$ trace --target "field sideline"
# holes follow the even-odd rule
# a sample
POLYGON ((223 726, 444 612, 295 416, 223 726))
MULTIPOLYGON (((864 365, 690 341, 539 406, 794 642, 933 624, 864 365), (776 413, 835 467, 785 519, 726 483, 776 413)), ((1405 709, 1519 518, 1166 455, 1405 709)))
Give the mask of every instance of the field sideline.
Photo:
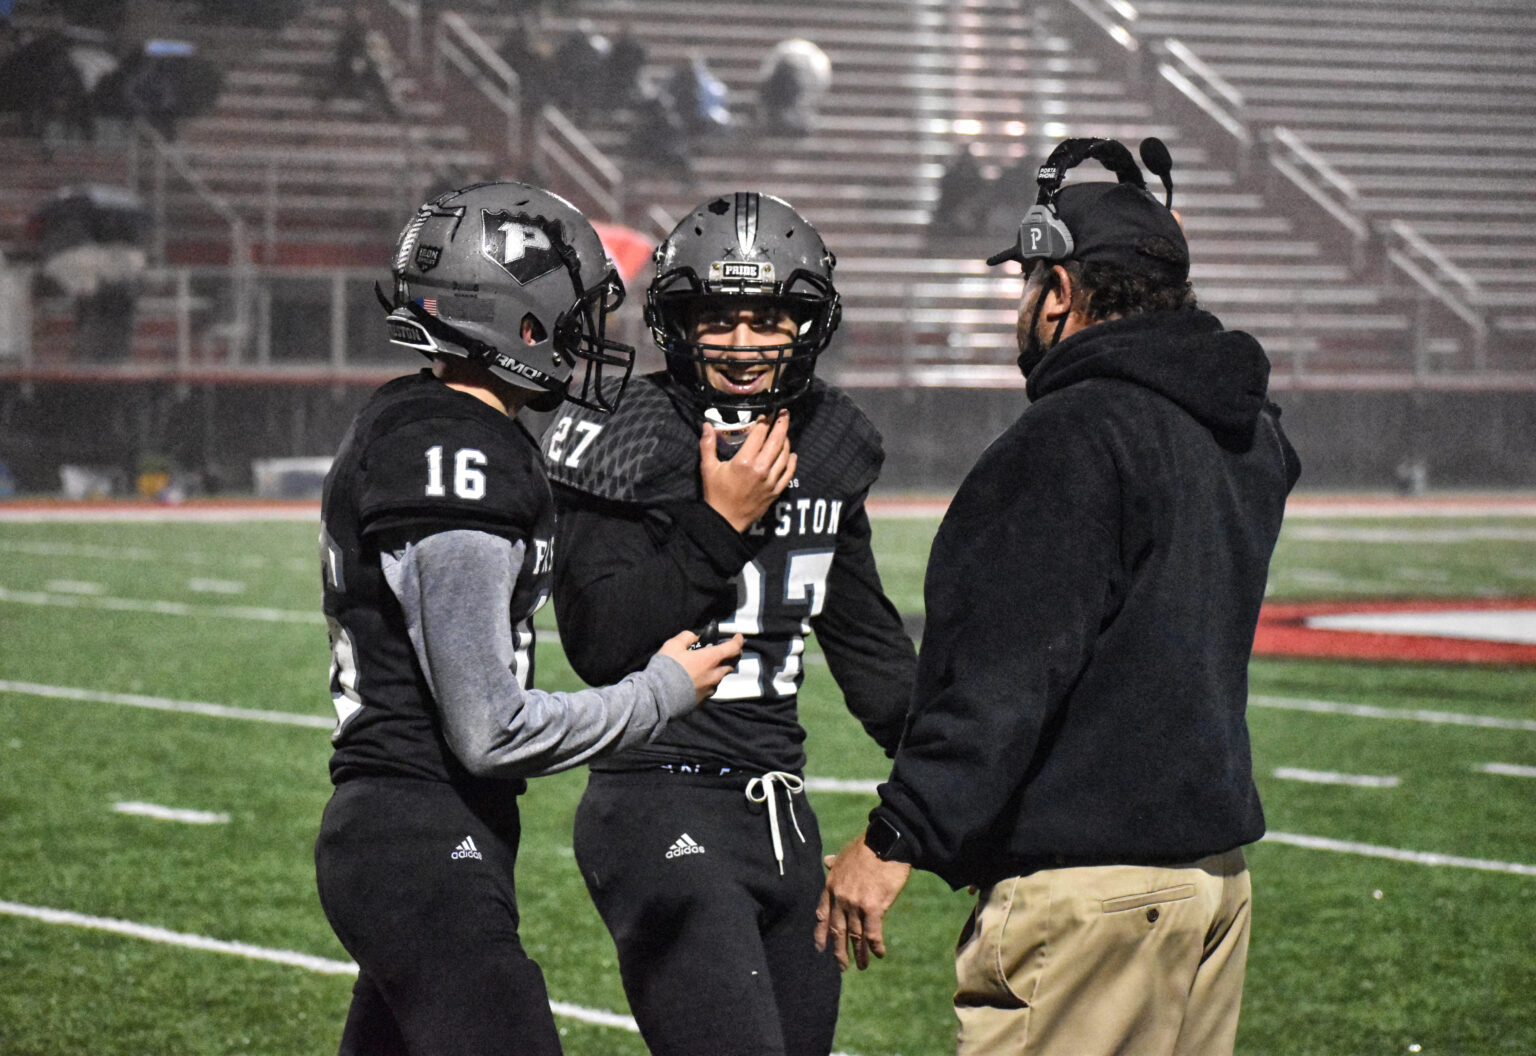
MULTIPOLYGON (((6 759, 0 817, 0 1050, 8 1054, 333 1052, 352 968, 319 915, 308 856, 325 788, 324 628, 317 615, 312 504, 191 503, 184 505, 0 503, 0 750, 6 759)), ((1527 667, 1262 658, 1254 662, 1250 721, 1271 834, 1249 852, 1257 890, 1254 945, 1239 1052, 1262 1054, 1536 1052, 1536 966, 1528 944, 1536 922, 1536 672, 1527 667)), ((1528 598, 1536 593, 1536 500, 1529 496, 1301 496, 1293 502, 1271 577, 1271 598, 1287 602, 1372 598, 1528 598)), ((639 1053, 606 940, 569 861, 568 826, 582 777, 573 774, 537 781, 527 797, 522 886, 526 944, 545 967, 569 1054, 639 1053)), ((919 875, 891 919, 892 957, 846 982, 838 1049, 857 1056, 939 1053, 952 1045, 947 952, 969 902, 919 875)), ((810 736, 812 796, 830 847, 857 832, 885 763, 842 709, 824 667, 811 666, 802 707, 810 736)), ((872 503, 883 574, 900 609, 920 613, 922 565, 942 500, 900 497, 872 503)), ((541 637, 539 681, 550 689, 576 685, 551 633, 541 637)))

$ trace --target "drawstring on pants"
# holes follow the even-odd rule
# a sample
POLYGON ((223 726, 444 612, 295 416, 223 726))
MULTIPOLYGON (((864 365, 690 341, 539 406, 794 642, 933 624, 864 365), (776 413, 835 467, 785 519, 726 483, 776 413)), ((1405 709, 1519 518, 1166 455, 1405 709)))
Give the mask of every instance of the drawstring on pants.
POLYGON ((793 795, 803 792, 804 782, 800 777, 784 771, 770 771, 749 781, 744 792, 750 803, 766 803, 772 842, 780 874, 784 876, 784 858, 773 786, 777 781, 785 791, 790 817, 800 841, 806 842, 795 815, 793 804, 793 795))

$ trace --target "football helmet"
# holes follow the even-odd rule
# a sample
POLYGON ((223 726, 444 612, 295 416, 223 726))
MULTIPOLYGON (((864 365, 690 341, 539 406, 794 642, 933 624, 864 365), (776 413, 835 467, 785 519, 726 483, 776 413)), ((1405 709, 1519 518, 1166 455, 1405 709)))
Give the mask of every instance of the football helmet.
POLYGON ((713 197, 686 216, 657 248, 655 276, 648 289, 645 317, 655 341, 665 355, 669 371, 704 419, 735 424, 789 405, 808 390, 818 358, 828 344, 841 318, 840 298, 832 280, 835 258, 812 226, 784 200, 754 191, 713 197), (738 346, 700 341, 696 323, 706 312, 780 309, 794 322, 794 334, 778 344, 738 346), (758 391, 742 394, 722 392, 710 383, 705 365, 729 358, 735 363, 766 362, 771 370, 770 382, 758 391))
POLYGON ((606 316, 623 302, 625 287, 590 223, 574 206, 554 193, 514 181, 475 184, 440 196, 420 206, 399 237, 392 263, 394 299, 378 294, 388 313, 389 340, 432 357, 451 356, 471 360, 505 382, 540 393, 529 405, 534 410, 552 410, 564 399, 605 413, 615 410, 633 367, 634 348, 605 337, 606 316), (578 361, 586 368, 576 384, 571 381, 578 361), (605 373, 621 382, 604 390, 605 373))

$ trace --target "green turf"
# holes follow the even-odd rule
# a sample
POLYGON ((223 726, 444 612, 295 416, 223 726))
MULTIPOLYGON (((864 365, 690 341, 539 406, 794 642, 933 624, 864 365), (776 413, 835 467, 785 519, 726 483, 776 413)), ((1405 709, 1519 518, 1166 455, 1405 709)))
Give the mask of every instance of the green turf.
MULTIPOLYGON (((0 692, 0 899, 342 960, 314 896, 310 846, 326 794, 326 730, 0 692), (124 799, 229 814, 226 825, 188 825, 114 813, 124 799)), ((237 524, 0 524, 0 680, 329 717, 313 523, 237 524), (146 612, 148 602, 186 607, 146 612)), ((1536 1051, 1536 878, 1303 849, 1271 842, 1249 850, 1257 902, 1240 1052, 1265 1056, 1353 1056, 1364 1053, 1528 1053, 1536 1051)), ((27 1056, 333 1052, 350 990, 349 978, 0 914, 0 1052, 27 1056)), ((1482 773, 1485 762, 1536 766, 1536 732, 1370 719, 1257 707, 1250 712, 1258 776, 1271 830, 1501 862, 1536 863, 1536 781, 1482 773), (1353 788, 1279 780, 1279 766, 1398 777, 1396 788, 1353 788)), ((1273 599, 1536 595, 1535 521, 1315 520, 1292 516, 1271 570, 1273 599)), ((951 947, 970 903, 928 875, 917 874, 890 917, 888 960, 846 977, 838 1049, 861 1056, 937 1054, 953 1047, 951 947)), ((581 774, 538 780, 527 795, 519 885, 526 944, 544 967, 554 999, 594 1009, 626 1011, 610 943, 586 897, 568 845, 581 774)), ((1251 670, 1255 695, 1536 719, 1536 670, 1258 659, 1251 670)), ((824 666, 810 663, 803 704, 813 776, 881 779, 888 764, 843 709, 824 666)), ((878 520, 875 536, 888 589, 902 611, 917 614, 931 521, 878 520)), ((864 794, 813 794, 829 850, 859 832, 873 798, 864 794)), ((639 1038, 620 1029, 560 1019, 571 1056, 642 1054, 639 1038)), ((540 645, 540 683, 552 689, 576 685, 556 644, 540 645)))

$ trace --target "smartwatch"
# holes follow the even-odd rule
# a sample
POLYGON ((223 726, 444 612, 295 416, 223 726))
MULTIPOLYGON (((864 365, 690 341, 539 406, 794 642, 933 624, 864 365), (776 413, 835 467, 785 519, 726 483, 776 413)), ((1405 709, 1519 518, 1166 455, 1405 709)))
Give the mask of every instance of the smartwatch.
POLYGON ((902 833, 882 815, 876 815, 871 817, 865 832, 865 844, 880 859, 886 861, 904 861, 903 857, 898 857, 895 853, 902 839, 902 833))

